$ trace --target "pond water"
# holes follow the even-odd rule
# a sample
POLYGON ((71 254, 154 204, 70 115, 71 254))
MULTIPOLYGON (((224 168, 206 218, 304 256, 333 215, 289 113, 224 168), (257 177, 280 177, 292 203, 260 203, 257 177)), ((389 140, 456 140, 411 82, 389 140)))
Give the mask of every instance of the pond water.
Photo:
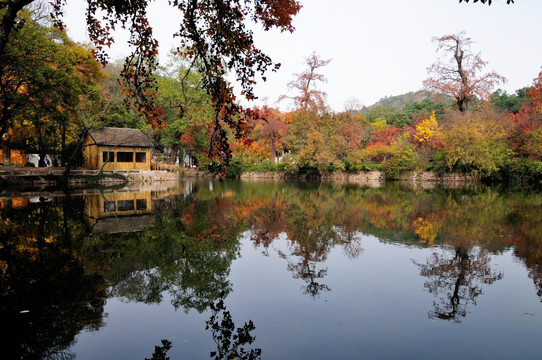
POLYGON ((115 192, 88 191, 70 196, 39 193, 14 194, 0 198, 0 268, 1 281, 0 316, 6 334, 0 338, 1 359, 148 359, 164 339, 172 345, 167 354, 171 359, 404 359, 515 358, 539 360, 542 348, 542 191, 481 187, 466 189, 407 189, 396 183, 377 188, 303 183, 186 181, 169 188, 125 189, 115 192))

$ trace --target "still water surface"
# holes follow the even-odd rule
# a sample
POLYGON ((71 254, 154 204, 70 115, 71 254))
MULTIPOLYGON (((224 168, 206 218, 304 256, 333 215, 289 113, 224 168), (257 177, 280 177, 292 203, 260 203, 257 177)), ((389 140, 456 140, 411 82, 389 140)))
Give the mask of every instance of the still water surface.
POLYGON ((148 359, 163 338, 171 342, 170 359, 244 358, 279 359, 460 359, 539 359, 542 351, 542 191, 534 189, 518 190, 482 187, 473 189, 404 189, 397 183, 378 188, 299 183, 188 181, 167 189, 141 189, 56 197, 30 194, 0 197, 0 223, 1 319, 7 334, 0 339, 1 359, 148 359))

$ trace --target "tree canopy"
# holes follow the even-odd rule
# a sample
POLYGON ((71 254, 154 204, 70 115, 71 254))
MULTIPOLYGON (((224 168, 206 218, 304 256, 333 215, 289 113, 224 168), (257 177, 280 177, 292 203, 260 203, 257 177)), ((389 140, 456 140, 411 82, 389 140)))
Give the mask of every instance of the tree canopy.
POLYGON ((58 152, 57 145, 62 144, 62 151, 66 143, 66 133, 69 121, 74 117, 75 110, 80 104, 83 97, 94 98, 99 94, 98 84, 104 75, 99 64, 95 61, 89 48, 75 43, 68 38, 65 32, 60 31, 39 20, 35 11, 22 10, 18 17, 25 25, 11 34, 11 39, 4 49, 3 60, 0 64, 0 112, 1 116, 0 137, 21 148, 42 153, 41 163, 46 152, 58 152))
MULTIPOLYGON (((250 22, 259 25, 266 31, 276 27, 281 31, 293 32, 292 20, 301 8, 300 2, 293 0, 268 1, 264 0, 173 0, 168 3, 182 12, 182 21, 176 35, 182 43, 176 52, 190 61, 189 69, 197 69, 202 76, 203 83, 212 100, 215 111, 209 156, 228 161, 231 155, 224 126, 232 128, 237 139, 247 136, 246 118, 254 117, 254 113, 238 104, 232 87, 225 78, 226 72, 233 72, 242 89, 243 96, 250 100, 256 98, 253 89, 257 76, 263 76, 269 70, 275 70, 280 66, 255 46, 252 31, 247 27, 250 22)), ((129 42, 133 50, 126 60, 122 73, 125 94, 141 115, 145 116, 152 125, 160 128, 163 111, 156 101, 156 81, 153 75, 157 67, 158 45, 147 17, 148 1, 87 0, 87 27, 89 36, 95 47, 95 57, 103 63, 107 63, 107 48, 114 43, 113 32, 117 27, 129 29, 131 36, 129 42)), ((1 3, 2 21, 0 28, 0 63, 5 63, 4 51, 13 30, 25 25, 17 16, 19 11, 34 0, 12 0, 1 3)), ((62 15, 66 0, 52 0, 52 16, 57 27, 63 30, 62 15)))

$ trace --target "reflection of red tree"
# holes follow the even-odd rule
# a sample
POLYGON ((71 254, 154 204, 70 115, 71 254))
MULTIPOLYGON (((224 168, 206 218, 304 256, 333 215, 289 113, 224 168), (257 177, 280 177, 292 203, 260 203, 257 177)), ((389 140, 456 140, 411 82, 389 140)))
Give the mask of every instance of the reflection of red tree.
POLYGON ((241 222, 241 217, 237 213, 233 201, 226 198, 217 198, 212 200, 212 204, 195 200, 188 206, 178 209, 174 209, 173 212, 179 211, 178 217, 181 219, 179 226, 182 226, 183 230, 189 237, 203 241, 213 240, 214 241, 222 241, 234 237, 239 230, 241 222))
POLYGON ((251 239, 253 242, 255 248, 261 247, 265 248, 264 253, 267 254, 268 248, 274 240, 278 238, 279 234, 286 231, 287 225, 285 220, 287 205, 284 201, 278 200, 276 194, 273 194, 270 198, 266 198, 264 203, 258 208, 253 211, 250 216, 252 233, 251 239))
POLYGON ((396 199, 391 198, 391 197, 379 194, 367 198, 364 207, 368 215, 368 219, 371 224, 378 228, 392 229, 395 228, 401 228, 401 218, 403 214, 403 205, 396 199))
POLYGON ((357 258, 363 252, 363 248, 361 246, 361 234, 362 226, 361 226, 364 216, 362 209, 356 207, 347 209, 347 213, 342 216, 343 220, 341 225, 342 235, 343 233, 342 241, 343 251, 348 258, 353 259, 357 258))
POLYGON ((293 273, 293 277, 304 281, 303 292, 313 297, 318 297, 322 292, 331 290, 326 284, 322 283, 322 279, 327 275, 327 268, 323 266, 331 249, 336 246, 342 246, 346 255, 351 258, 358 257, 362 250, 360 243, 360 233, 362 226, 363 210, 343 201, 342 197, 329 197, 327 193, 316 192, 310 200, 297 198, 282 199, 278 193, 266 198, 243 200, 238 206, 237 211, 243 214, 244 221, 249 224, 252 231, 251 239, 255 247, 262 247, 266 255, 273 241, 283 232, 290 241, 288 252, 278 251, 279 256, 288 261, 287 269, 293 273))

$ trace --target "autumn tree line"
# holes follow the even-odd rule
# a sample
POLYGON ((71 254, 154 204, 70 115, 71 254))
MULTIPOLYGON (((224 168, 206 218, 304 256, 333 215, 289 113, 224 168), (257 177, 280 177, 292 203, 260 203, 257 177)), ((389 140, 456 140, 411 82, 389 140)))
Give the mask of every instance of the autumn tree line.
POLYGON ((229 153, 231 158, 224 174, 235 177, 244 171, 279 171, 292 174, 305 173, 319 175, 329 172, 351 172, 382 170, 388 178, 396 178, 404 171, 475 172, 484 177, 503 180, 525 178, 539 179, 542 172, 542 73, 535 78, 531 86, 519 89, 514 95, 495 89, 506 80, 496 72, 484 72, 487 63, 471 49, 472 40, 462 33, 435 38, 438 58, 428 71, 424 86, 433 96, 398 108, 390 106, 362 107, 354 101, 348 101, 343 112, 329 110, 321 84, 325 81, 325 67, 330 61, 313 54, 306 58, 305 68, 293 78, 275 105, 235 111, 228 118, 236 124, 233 129, 224 119, 217 119, 216 102, 199 67, 177 49, 171 51, 169 64, 157 68, 150 81, 156 85, 153 104, 161 113, 152 121, 141 113, 141 106, 134 106, 137 97, 126 85, 125 64, 113 62, 104 67, 96 59, 96 48, 71 41, 66 33, 53 26, 47 12, 38 7, 18 12, 19 26, 12 31, 0 64, 0 107, 1 117, 0 136, 3 148, 22 149, 40 154, 40 166, 44 165, 45 154, 58 154, 63 164, 82 164, 80 145, 89 128, 102 126, 139 128, 157 143, 156 161, 206 168, 222 164, 229 153), (228 147, 217 141, 216 136, 224 137, 228 147), (290 111, 283 111, 278 107, 290 104, 290 111))
POLYGON ((345 112, 330 112, 325 102, 325 94, 317 85, 325 80, 323 72, 330 60, 323 60, 314 54, 306 58, 306 69, 295 77, 288 85, 289 93, 279 98, 293 100, 294 111, 282 112, 275 108, 262 107, 263 119, 253 124, 253 140, 252 146, 236 145, 233 172, 259 170, 310 173, 321 175, 325 172, 354 172, 376 170, 383 171, 388 179, 397 179, 403 171, 421 171, 475 173, 483 178, 509 181, 541 179, 542 172, 542 72, 534 79, 532 86, 519 89, 514 95, 495 88, 507 80, 494 71, 485 72, 487 62, 471 49, 472 41, 464 32, 433 38, 437 46, 437 60, 428 69, 428 78, 423 82, 425 89, 432 91, 434 95, 421 101, 407 104, 401 108, 381 106, 359 109, 355 102, 347 102, 345 112))

